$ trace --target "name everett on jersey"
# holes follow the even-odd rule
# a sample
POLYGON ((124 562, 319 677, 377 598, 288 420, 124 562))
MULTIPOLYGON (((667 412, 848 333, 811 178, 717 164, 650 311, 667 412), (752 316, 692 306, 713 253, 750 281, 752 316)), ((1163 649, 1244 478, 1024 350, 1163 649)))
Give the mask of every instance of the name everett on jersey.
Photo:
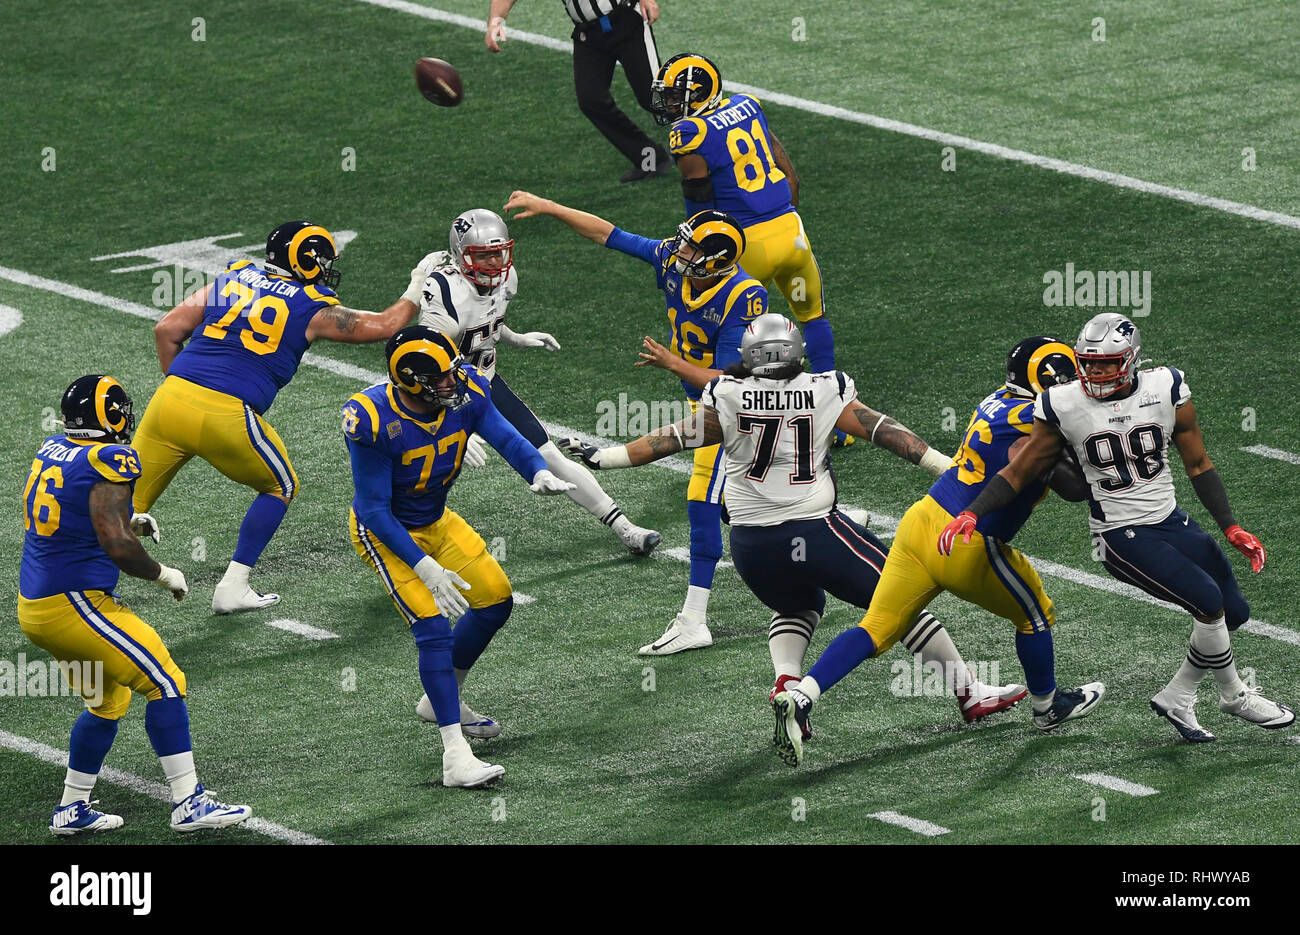
POLYGON ((747 409, 760 409, 780 411, 789 410, 809 410, 815 408, 814 394, 812 390, 775 390, 744 389, 742 393, 742 408, 747 409))

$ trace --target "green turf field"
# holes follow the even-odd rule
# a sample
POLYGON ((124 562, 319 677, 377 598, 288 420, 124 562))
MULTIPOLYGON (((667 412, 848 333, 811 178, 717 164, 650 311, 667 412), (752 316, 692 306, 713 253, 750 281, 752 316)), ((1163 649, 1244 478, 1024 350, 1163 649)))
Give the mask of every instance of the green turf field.
MULTIPOLYGON (((522 602, 474 671, 465 696, 506 727, 477 751, 508 770, 494 791, 443 790, 436 730, 413 716, 420 689, 414 645, 375 577, 351 551, 345 523, 353 488, 337 414, 362 381, 306 364, 268 414, 293 456, 303 491, 255 572, 254 585, 285 596, 273 611, 215 618, 207 610, 250 496, 201 462, 187 467, 152 511, 164 528, 155 556, 185 571, 194 590, 182 605, 151 585, 124 577, 119 592, 161 634, 186 673, 199 777, 225 800, 250 803, 259 818, 333 843, 552 842, 1296 843, 1298 732, 1263 732, 1219 713, 1205 684, 1200 719, 1220 741, 1189 748, 1146 705, 1186 652, 1188 616, 1098 588, 1084 509, 1049 499, 1015 541, 1028 554, 1082 574, 1043 577, 1057 606, 1056 661, 1059 682, 1106 681, 1108 698, 1090 719, 1043 737, 1022 709, 964 728, 952 700, 891 693, 901 649, 861 667, 820 703, 806 765, 791 771, 771 752, 766 612, 729 568, 720 569, 710 608, 714 648, 655 660, 635 655, 680 609, 688 566, 666 554, 637 560, 567 498, 538 499, 500 459, 462 475, 449 502, 499 551, 522 602), (1101 772, 1160 791, 1138 798, 1073 778, 1101 772), (891 811, 949 829, 935 838, 868 817, 891 811), (265 625, 288 618, 339 634, 318 642, 265 625)), ((111 272, 149 259, 94 257, 238 232, 226 245, 257 244, 276 223, 299 216, 358 233, 340 259, 346 304, 382 309, 404 290, 411 265, 445 243, 449 219, 470 206, 498 207, 518 187, 588 209, 641 234, 667 236, 683 210, 674 180, 619 186, 620 159, 575 109, 569 57, 519 40, 490 57, 478 31, 361 3, 211 2, 186 12, 163 0, 65 5, 10 0, 0 22, 33 38, 8 48, 0 110, 9 157, 0 167, 0 304, 22 312, 22 325, 0 337, 0 384, 9 399, 10 449, 0 480, 14 507, 0 533, 0 591, 13 606, 23 534, 17 500, 62 389, 81 373, 111 371, 143 407, 160 380, 149 321, 69 286, 153 309, 154 270, 111 272), (468 90, 461 109, 435 110, 414 89, 410 65, 425 54, 454 62, 468 90), (206 41, 192 41, 192 16, 205 17, 206 41)), ((1000 384, 1007 349, 1030 333, 1073 337, 1092 309, 1044 307, 1043 274, 1062 269, 1152 271, 1152 313, 1139 320, 1147 357, 1183 368, 1238 518, 1270 549, 1262 575, 1230 553, 1256 618, 1282 631, 1237 633, 1233 646, 1272 698, 1300 702, 1300 560, 1290 534, 1300 466, 1240 450, 1249 445, 1300 453, 1300 411, 1293 398, 1296 229, 961 150, 947 173, 937 143, 775 104, 767 112, 802 176, 801 211, 825 279, 839 367, 856 377, 861 397, 951 453, 977 401, 1000 384)), ((664 58, 689 44, 712 53, 734 80, 1282 212, 1300 210, 1297 122, 1286 4, 1095 4, 1000 4, 996 14, 962 3, 796 4, 767 0, 665 0, 658 45, 664 58), (1092 16, 1107 17, 1107 43, 1090 41, 1092 16), (793 17, 806 17, 807 42, 791 41, 793 17), (1258 150, 1257 171, 1240 169, 1245 146, 1258 150)), ((509 324, 554 332, 564 352, 502 350, 500 370, 543 419, 592 433, 602 401, 679 399, 675 380, 631 367, 642 335, 667 336, 662 302, 649 269, 542 218, 512 223, 521 288, 509 324)), ((76 699, 0 697, 0 842, 43 843, 64 770, 17 749, 17 738, 65 751, 76 699)), ((861 444, 833 457, 843 501, 895 518, 926 490, 927 474, 861 444)), ((664 532, 664 550, 688 545, 682 473, 652 466, 599 477, 634 520, 664 532)), ((999 661, 1004 681, 1022 679, 1007 623, 945 596, 932 606, 970 661, 999 661)), ((95 793, 127 826, 101 842, 171 842, 165 805, 104 779, 95 793)), ((153 783, 162 779, 136 699, 107 764, 153 783)), ((558 2, 521 2, 510 24, 556 37, 568 34, 558 2)), ((312 353, 379 373, 382 351, 320 343, 312 353)), ((45 657, 23 637, 12 611, 0 632, 0 660, 45 657)), ((832 599, 809 659, 860 615, 832 599)), ((1214 526, 1175 464, 1179 501, 1207 528, 1214 526)), ((266 843, 277 838, 233 829, 203 843, 266 843)), ((445 0, 440 8, 482 18, 487 0, 445 0)))

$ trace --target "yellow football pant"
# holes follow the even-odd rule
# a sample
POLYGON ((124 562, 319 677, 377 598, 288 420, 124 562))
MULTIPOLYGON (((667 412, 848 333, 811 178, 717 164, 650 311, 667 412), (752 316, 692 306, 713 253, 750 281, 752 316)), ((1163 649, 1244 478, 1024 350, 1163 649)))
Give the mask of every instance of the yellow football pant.
POLYGON ((975 532, 967 544, 956 538, 950 556, 942 556, 936 547, 940 533, 953 517, 929 495, 909 507, 900 523, 869 609, 858 625, 867 630, 876 646, 876 656, 888 650, 907 630, 919 612, 944 590, 1011 621, 1020 632, 1030 633, 1050 628, 1055 622, 1054 605, 1043 589, 1041 578, 1022 553, 1000 541, 975 532))
MULTIPOLYGON (((498 563, 489 552, 482 537, 459 515, 448 509, 432 524, 408 531, 418 546, 442 566, 456 573, 471 586, 465 597, 471 607, 480 608, 499 603, 512 595, 512 586, 498 563)), ((379 576, 390 598, 409 626, 423 618, 432 617, 441 613, 431 593, 412 569, 385 545, 352 511, 349 518, 351 538, 355 550, 379 576)))
POLYGON ((825 314, 821 275, 797 210, 745 228, 746 248, 739 261, 741 267, 766 287, 773 280, 787 300, 795 316, 802 324, 825 314))
POLYGON ((238 398, 200 386, 178 377, 168 376, 149 402, 132 443, 140 457, 142 473, 134 488, 133 510, 146 513, 185 463, 197 455, 226 476, 261 493, 271 493, 292 500, 298 492, 298 479, 281 438, 259 414, 238 398))
POLYGON ((101 590, 70 591, 38 599, 18 598, 17 614, 22 630, 32 642, 62 662, 73 664, 102 663, 104 684, 92 686, 84 684, 79 687, 89 709, 98 716, 112 720, 120 719, 128 710, 133 690, 151 701, 166 697, 186 697, 186 679, 155 630, 108 593, 101 590), (95 705, 93 695, 101 695, 95 705))

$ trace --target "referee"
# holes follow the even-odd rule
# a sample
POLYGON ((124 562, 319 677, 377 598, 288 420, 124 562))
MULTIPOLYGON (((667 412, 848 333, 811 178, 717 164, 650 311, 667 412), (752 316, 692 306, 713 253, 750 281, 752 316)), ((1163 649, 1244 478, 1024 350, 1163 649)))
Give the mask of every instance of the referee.
MULTIPOLYGON (((561 0, 573 24, 573 56, 575 89, 580 110, 633 166, 620 180, 626 183, 662 175, 669 164, 669 154, 646 134, 617 106, 610 91, 615 63, 620 63, 641 107, 650 112, 651 84, 660 66, 651 26, 660 16, 657 0, 561 0)), ((506 37, 504 20, 517 0, 491 0, 486 45, 491 52, 498 52, 506 37)))

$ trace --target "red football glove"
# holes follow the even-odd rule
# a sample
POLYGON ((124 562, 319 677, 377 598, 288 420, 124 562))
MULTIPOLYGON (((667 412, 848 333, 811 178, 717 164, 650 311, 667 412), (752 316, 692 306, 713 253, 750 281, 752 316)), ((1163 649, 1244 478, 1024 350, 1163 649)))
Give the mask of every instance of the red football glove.
POLYGON ((1264 548, 1256 536, 1248 532, 1238 525, 1233 525, 1223 532, 1232 545, 1249 558, 1253 572, 1259 573, 1265 564, 1266 553, 1264 548))
POLYGON ((948 524, 943 529, 938 539, 938 551, 944 556, 950 555, 955 538, 960 534, 964 543, 969 543, 971 535, 976 530, 977 518, 971 511, 963 511, 948 524))

